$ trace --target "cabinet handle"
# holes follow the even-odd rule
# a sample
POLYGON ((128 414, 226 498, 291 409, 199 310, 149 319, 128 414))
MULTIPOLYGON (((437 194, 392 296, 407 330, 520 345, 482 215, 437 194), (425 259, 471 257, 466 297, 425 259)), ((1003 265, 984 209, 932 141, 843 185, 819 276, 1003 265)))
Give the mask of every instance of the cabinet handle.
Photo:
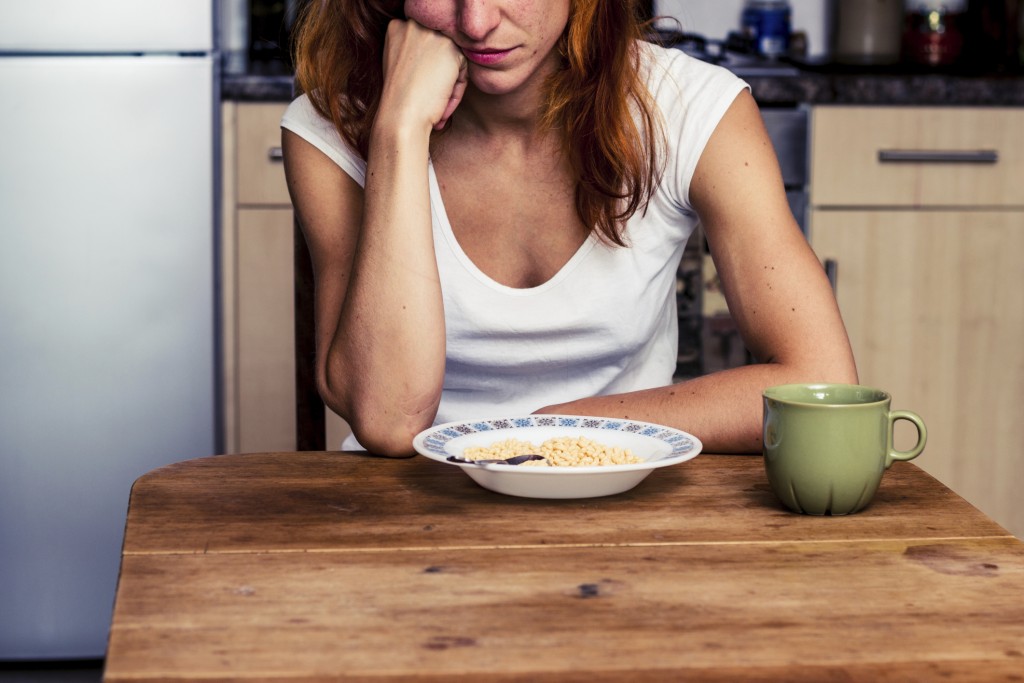
POLYGON ((283 152, 282 147, 278 146, 270 147, 268 151, 268 159, 273 162, 279 162, 283 160, 283 152))
POLYGON ((976 150, 968 151, 946 150, 905 150, 892 149, 878 151, 878 160, 882 163, 944 163, 995 164, 998 160, 998 152, 994 150, 976 150))

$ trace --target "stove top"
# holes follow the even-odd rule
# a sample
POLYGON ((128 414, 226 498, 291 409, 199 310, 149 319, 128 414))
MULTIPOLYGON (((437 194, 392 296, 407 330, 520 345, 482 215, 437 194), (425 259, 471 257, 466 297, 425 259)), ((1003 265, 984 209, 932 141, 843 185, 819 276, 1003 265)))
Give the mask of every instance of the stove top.
POLYGON ((747 40, 737 34, 732 34, 724 40, 711 39, 697 34, 658 29, 653 39, 663 46, 678 49, 695 58, 727 68, 741 78, 764 76, 795 76, 800 74, 800 69, 792 64, 780 59, 771 59, 755 53, 747 40))

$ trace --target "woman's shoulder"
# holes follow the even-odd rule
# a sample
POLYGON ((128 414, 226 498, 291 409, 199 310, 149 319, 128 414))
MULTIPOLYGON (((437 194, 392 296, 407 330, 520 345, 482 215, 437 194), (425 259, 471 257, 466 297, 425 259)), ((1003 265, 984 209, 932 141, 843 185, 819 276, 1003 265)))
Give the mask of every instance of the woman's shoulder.
POLYGON ((287 107, 282 117, 281 126, 301 134, 305 131, 314 131, 322 135, 335 129, 330 121, 318 111, 307 94, 302 94, 294 99, 287 107))
POLYGON ((749 87, 744 81, 725 68, 704 62, 685 53, 681 50, 645 43, 640 49, 643 74, 666 133, 664 150, 667 162, 659 192, 668 196, 672 206, 689 207, 689 184, 708 141, 729 108, 743 89, 749 87))
POLYGON ((641 69, 651 91, 660 104, 681 98, 684 103, 706 98, 734 97, 739 90, 749 86, 741 79, 725 68, 696 58, 677 48, 667 47, 644 41, 639 45, 641 69))
POLYGON ((303 94, 292 101, 286 109, 281 121, 281 127, 294 133, 314 146, 330 158, 358 182, 362 185, 365 178, 365 161, 349 144, 344 141, 331 121, 321 114, 307 95, 303 94))
POLYGON ((284 119, 290 119, 307 120, 315 118, 322 118, 316 110, 307 94, 301 94, 290 102, 285 110, 284 119))

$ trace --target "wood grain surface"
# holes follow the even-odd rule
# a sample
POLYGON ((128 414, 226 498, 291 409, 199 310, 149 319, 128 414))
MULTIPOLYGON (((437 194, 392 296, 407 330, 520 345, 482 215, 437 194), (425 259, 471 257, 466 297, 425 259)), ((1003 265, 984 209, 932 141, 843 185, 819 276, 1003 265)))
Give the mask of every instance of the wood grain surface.
POLYGON ((334 453, 293 453, 218 457, 181 463, 148 474, 134 485, 105 673, 106 681, 262 680, 473 681, 825 681, 1020 680, 1024 663, 1024 545, 911 463, 894 464, 870 508, 849 517, 811 517, 784 512, 765 485, 761 458, 707 455, 657 472, 631 493, 586 501, 535 501, 506 497, 480 489, 457 469, 422 459, 394 461, 334 453))
POLYGON ((124 546, 125 553, 397 548, 718 542, 1005 536, 1007 532, 912 463, 897 463, 886 473, 875 499, 864 512, 844 517, 810 517, 786 512, 769 489, 761 457, 706 455, 672 467, 656 470, 634 490, 606 498, 571 500, 534 500, 500 495, 479 487, 459 469, 422 458, 389 460, 347 453, 301 453, 221 456, 176 464, 143 476, 134 486, 124 546))

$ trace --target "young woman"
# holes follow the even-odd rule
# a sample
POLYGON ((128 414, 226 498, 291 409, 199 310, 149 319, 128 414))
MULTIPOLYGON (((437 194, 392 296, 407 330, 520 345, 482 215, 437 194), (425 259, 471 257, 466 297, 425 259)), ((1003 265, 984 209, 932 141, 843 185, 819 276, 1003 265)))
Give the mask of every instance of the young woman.
POLYGON ((643 41, 633 2, 628 0, 316 0, 310 4, 297 43, 297 75, 303 92, 282 120, 288 186, 312 255, 316 284, 318 386, 327 404, 350 423, 359 444, 378 455, 409 455, 414 434, 437 422, 540 412, 625 417, 673 426, 698 435, 708 452, 760 451, 762 388, 803 381, 857 381, 847 336, 826 277, 789 211, 776 160, 755 104, 744 83, 725 70, 643 41), (685 242, 699 221, 707 236, 733 317, 757 363, 673 385, 677 346, 675 275, 685 242))

